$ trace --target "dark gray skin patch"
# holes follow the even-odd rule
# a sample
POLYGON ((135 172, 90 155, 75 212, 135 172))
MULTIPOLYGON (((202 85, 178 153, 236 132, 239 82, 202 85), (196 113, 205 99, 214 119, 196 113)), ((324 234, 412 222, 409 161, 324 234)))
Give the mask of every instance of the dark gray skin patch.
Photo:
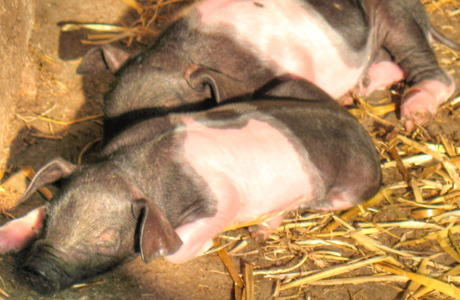
POLYGON ((128 151, 132 146, 136 147, 145 141, 163 134, 164 133, 168 133, 172 126, 172 125, 168 118, 154 118, 150 117, 148 121, 144 120, 134 123, 121 132, 113 139, 107 143, 101 153, 101 156, 106 159, 110 159, 122 151, 124 152, 128 151), (140 134, 133 134, 133 132, 137 132, 140 134))
POLYGON ((109 143, 103 153, 113 161, 136 185, 141 191, 158 204, 173 227, 176 227, 203 217, 208 217, 214 215, 216 211, 216 204, 214 196, 210 194, 209 189, 194 170, 183 160, 181 149, 185 135, 177 131, 176 127, 169 122, 169 117, 151 119, 134 126, 109 143))
MULTIPOLYGON (((357 52, 361 51, 366 47, 367 41, 370 35, 370 26, 360 1, 354 0, 334 0, 330 1, 318 0, 309 0, 305 1, 297 1, 300 5, 305 7, 305 2, 307 2, 318 12, 319 12, 335 31, 342 35, 347 44, 351 47, 351 49, 357 52)), ((311 7, 306 7, 306 9, 311 9, 311 7)))
POLYGON ((106 138, 114 135, 133 124, 135 120, 142 120, 156 116, 160 116, 175 110, 182 110, 205 109, 203 101, 211 98, 210 90, 197 91, 191 88, 183 73, 190 65, 173 53, 166 53, 155 51, 148 51, 141 54, 118 73, 112 89, 105 97, 104 104, 106 138))
POLYGON ((224 110, 214 110, 207 112, 206 113, 206 119, 211 121, 216 120, 214 121, 225 120, 229 120, 236 119, 241 115, 232 109, 226 109, 224 110))
POLYGON ((245 84, 248 90, 244 93, 240 92, 242 94, 250 94, 255 90, 261 87, 274 77, 279 76, 272 71, 277 69, 276 66, 268 62, 251 48, 242 46, 235 42, 233 37, 235 34, 232 29, 227 26, 218 26, 218 28, 213 28, 201 25, 201 15, 194 9, 189 12, 184 18, 173 24, 175 30, 180 31, 176 36, 182 39, 182 44, 178 43, 170 43, 170 39, 164 39, 165 46, 169 45, 172 51, 179 51, 185 60, 208 69, 215 70, 237 81, 245 84), (175 48, 180 45, 179 49, 175 48))

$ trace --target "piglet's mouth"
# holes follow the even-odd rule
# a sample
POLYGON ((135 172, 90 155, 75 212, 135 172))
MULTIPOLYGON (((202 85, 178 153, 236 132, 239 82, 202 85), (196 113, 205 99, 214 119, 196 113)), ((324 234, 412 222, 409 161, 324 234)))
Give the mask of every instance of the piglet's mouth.
POLYGON ((57 261, 54 255, 50 254, 49 249, 40 248, 30 257, 27 260, 20 268, 19 272, 19 276, 35 290, 39 293, 45 295, 54 293, 60 290, 71 286, 73 280, 68 275, 65 270, 57 261))
POLYGON ((48 270, 39 267, 28 265, 26 265, 21 268, 20 274, 25 281, 32 286, 32 288, 41 294, 45 294, 43 295, 54 293, 60 290, 61 286, 59 280, 55 280, 48 270))

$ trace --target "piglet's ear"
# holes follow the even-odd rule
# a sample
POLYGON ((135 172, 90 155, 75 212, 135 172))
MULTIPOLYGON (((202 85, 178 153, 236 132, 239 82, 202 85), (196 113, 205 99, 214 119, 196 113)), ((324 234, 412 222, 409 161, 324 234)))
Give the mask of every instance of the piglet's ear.
POLYGON ((139 222, 140 223, 139 232, 140 237, 139 239, 141 256, 144 262, 147 263, 157 256, 166 256, 175 253, 183 243, 159 207, 155 202, 150 200, 141 199, 136 201, 136 204, 141 210, 139 222))
POLYGON ((224 74, 214 70, 204 68, 200 68, 191 74, 189 83, 192 88, 198 91, 204 91, 205 87, 208 86, 210 87, 215 97, 216 103, 221 103, 225 101, 233 98, 240 97, 248 93, 249 89, 241 82, 224 74))
POLYGON ((109 70, 113 73, 116 73, 131 56, 128 52, 125 51, 107 44, 108 45, 98 46, 93 48, 84 56, 80 65, 77 70, 77 73, 82 75, 89 74, 94 74, 104 70, 109 70))
POLYGON ((56 158, 40 169, 33 178, 27 189, 20 199, 16 203, 17 206, 26 200, 38 189, 48 184, 56 181, 64 177, 69 175, 75 171, 76 166, 66 160, 62 158, 56 158))

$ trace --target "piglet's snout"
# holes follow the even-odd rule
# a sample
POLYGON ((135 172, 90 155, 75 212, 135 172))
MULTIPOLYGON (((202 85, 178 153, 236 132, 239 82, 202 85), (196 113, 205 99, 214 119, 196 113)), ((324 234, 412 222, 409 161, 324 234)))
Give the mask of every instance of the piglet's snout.
POLYGON ((56 292, 71 285, 73 280, 69 277, 67 273, 57 257, 52 252, 49 246, 40 245, 43 247, 34 247, 34 250, 32 254, 20 268, 19 275, 22 279, 33 287, 37 291, 42 294, 48 294, 56 292))

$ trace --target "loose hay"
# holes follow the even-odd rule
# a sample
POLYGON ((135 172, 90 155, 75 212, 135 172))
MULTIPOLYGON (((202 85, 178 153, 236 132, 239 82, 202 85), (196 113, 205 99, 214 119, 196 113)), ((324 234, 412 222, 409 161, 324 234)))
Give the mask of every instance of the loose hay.
POLYGON ((0 289, 0 294, 1 294, 8 298, 10 296, 2 289, 0 289))
POLYGON ((137 11, 139 18, 130 24, 122 24, 118 25, 106 24, 80 23, 69 23, 61 25, 61 30, 65 32, 84 29, 100 33, 87 35, 89 40, 81 41, 86 44, 103 44, 110 43, 122 40, 126 41, 127 45, 131 45, 135 41, 143 43, 145 39, 156 37, 160 32, 160 28, 164 27, 168 22, 173 12, 175 12, 184 5, 192 3, 198 0, 146 0, 142 1, 128 0, 122 0, 129 6, 137 11))
MULTIPOLYGON (((31 166, 24 166, 21 171, 13 175, 0 186, 0 213, 6 214, 13 218, 13 216, 7 211, 15 207, 16 203, 21 196, 25 191, 26 188, 25 181, 27 177, 30 181, 36 173, 31 166)), ((45 199, 51 200, 53 196, 50 190, 45 187, 43 187, 38 190, 45 199)))
MULTIPOLYGON (((368 129, 381 155, 385 181, 380 192, 365 203, 342 213, 291 213, 278 230, 271 233, 265 244, 256 246, 246 231, 237 230, 222 234, 219 239, 224 245, 215 247, 235 282, 235 299, 254 299, 254 281, 263 278, 274 281, 272 297, 276 299, 301 299, 310 286, 361 285, 372 283, 381 283, 398 289, 405 286, 405 291, 401 299, 419 299, 430 293, 430 299, 448 299, 440 294, 459 299, 460 269, 460 211, 458 203, 460 199, 460 138, 443 134, 431 135, 423 129, 416 130, 411 134, 403 131, 400 123, 383 118, 397 109, 388 97, 376 105, 370 105, 360 99, 358 107, 349 109, 351 113, 365 122, 372 119, 374 125, 368 129), (245 258, 241 278, 233 262, 241 257, 245 258), (353 270, 360 272, 360 276, 345 276, 353 270)), ((101 44, 124 39, 128 44, 159 34, 157 28, 165 24, 174 5, 194 2, 183 0, 153 0, 137 2, 133 0, 122 0, 139 13, 139 19, 129 25, 87 24, 67 24, 62 27, 63 31, 87 29, 104 33, 90 35, 85 43, 101 44)), ((432 0, 423 1, 429 13, 445 14, 447 19, 460 14, 460 0, 432 0)), ((459 53, 441 45, 435 45, 442 66, 452 71, 459 63, 459 53)), ((460 96, 442 106, 441 110, 446 112, 451 123, 460 118, 460 96)), ((0 212, 9 209, 18 196, 0 186, 0 212)), ((27 124, 36 120, 62 125, 70 124, 45 117, 48 111, 38 116, 28 117, 20 116, 27 124)), ((447 34, 455 32, 455 27, 443 26, 447 34)), ((49 77, 49 82, 64 89, 60 83, 49 77)), ((46 57, 37 52, 36 56, 50 64, 46 57)), ((72 122, 78 122, 101 116, 94 116, 72 122)), ((261 223, 265 220, 255 220, 254 223, 261 223)), ((6 293, 0 289, 0 293, 7 297, 6 293)), ((371 300, 373 295, 365 295, 371 300)))

